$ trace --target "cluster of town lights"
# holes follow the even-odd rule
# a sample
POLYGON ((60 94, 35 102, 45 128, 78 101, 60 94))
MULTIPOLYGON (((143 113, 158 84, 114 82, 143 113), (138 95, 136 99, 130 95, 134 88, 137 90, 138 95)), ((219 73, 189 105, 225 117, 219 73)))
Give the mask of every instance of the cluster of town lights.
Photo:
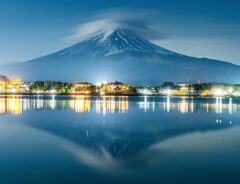
POLYGON ((240 87, 232 89, 232 87, 224 88, 219 87, 215 88, 214 87, 202 90, 203 91, 197 91, 194 87, 194 85, 184 84, 178 84, 173 87, 175 88, 171 88, 164 86, 130 86, 126 84, 119 82, 108 83, 104 81, 105 82, 98 82, 94 85, 86 82, 81 82, 73 84, 69 84, 69 89, 65 91, 61 91, 53 87, 49 89, 44 90, 37 88, 32 90, 32 86, 35 83, 26 83, 19 79, 13 79, 15 80, 3 81, 0 80, 0 94, 25 94, 23 93, 31 94, 59 94, 86 95, 107 95, 111 94, 122 95, 162 95, 167 96, 180 95, 178 96, 185 95, 196 95, 204 97, 205 96, 214 96, 218 97, 231 96, 240 96, 240 87))

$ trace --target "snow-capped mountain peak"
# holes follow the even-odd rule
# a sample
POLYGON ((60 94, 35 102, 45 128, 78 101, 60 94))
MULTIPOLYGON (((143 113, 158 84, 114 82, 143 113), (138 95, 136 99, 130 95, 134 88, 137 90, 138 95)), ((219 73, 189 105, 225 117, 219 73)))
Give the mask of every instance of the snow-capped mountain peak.
POLYGON ((64 55, 69 55, 78 54, 92 56, 108 56, 122 53, 126 52, 129 53, 133 53, 137 55, 156 55, 161 54, 165 55, 166 54, 170 55, 177 54, 166 49, 160 47, 150 42, 139 35, 130 30, 126 29, 111 29, 102 31, 91 37, 83 41, 61 51, 57 54, 64 55))

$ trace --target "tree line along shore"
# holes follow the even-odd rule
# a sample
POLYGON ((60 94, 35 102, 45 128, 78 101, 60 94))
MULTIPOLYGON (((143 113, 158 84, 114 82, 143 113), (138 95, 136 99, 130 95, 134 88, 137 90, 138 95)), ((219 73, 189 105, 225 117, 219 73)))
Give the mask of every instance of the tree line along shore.
POLYGON ((43 94, 50 95, 48 94, 67 95, 134 95, 147 95, 182 96, 200 96, 204 97, 209 96, 220 96, 240 97, 240 84, 213 83, 183 83, 165 82, 159 85, 152 86, 138 85, 129 85, 122 82, 114 81, 116 82, 99 82, 95 84, 84 82, 69 83, 58 81, 45 81, 25 82, 20 79, 9 79, 5 76, 0 76, 0 94, 29 94, 27 95, 36 94, 43 94))

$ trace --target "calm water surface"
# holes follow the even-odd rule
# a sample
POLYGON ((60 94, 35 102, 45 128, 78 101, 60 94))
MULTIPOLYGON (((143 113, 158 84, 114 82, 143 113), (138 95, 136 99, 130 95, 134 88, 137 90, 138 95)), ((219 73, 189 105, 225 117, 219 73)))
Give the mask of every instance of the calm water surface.
POLYGON ((156 97, 94 97, 36 96, 0 96, 0 183, 47 184, 57 183, 64 184, 81 183, 85 184, 92 183, 212 183, 240 183, 240 99, 216 98, 190 98, 156 97))

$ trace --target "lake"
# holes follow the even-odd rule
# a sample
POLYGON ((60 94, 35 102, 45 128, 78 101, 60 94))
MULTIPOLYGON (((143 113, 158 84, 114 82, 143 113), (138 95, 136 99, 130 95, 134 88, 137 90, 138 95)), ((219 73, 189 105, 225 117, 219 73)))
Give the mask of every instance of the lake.
POLYGON ((0 96, 0 184, 14 183, 49 184, 55 183, 64 184, 81 183, 85 184, 92 183, 200 183, 240 183, 240 99, 230 98, 152 97, 148 96, 136 97, 116 97, 112 96, 102 97, 70 96, 0 96))

